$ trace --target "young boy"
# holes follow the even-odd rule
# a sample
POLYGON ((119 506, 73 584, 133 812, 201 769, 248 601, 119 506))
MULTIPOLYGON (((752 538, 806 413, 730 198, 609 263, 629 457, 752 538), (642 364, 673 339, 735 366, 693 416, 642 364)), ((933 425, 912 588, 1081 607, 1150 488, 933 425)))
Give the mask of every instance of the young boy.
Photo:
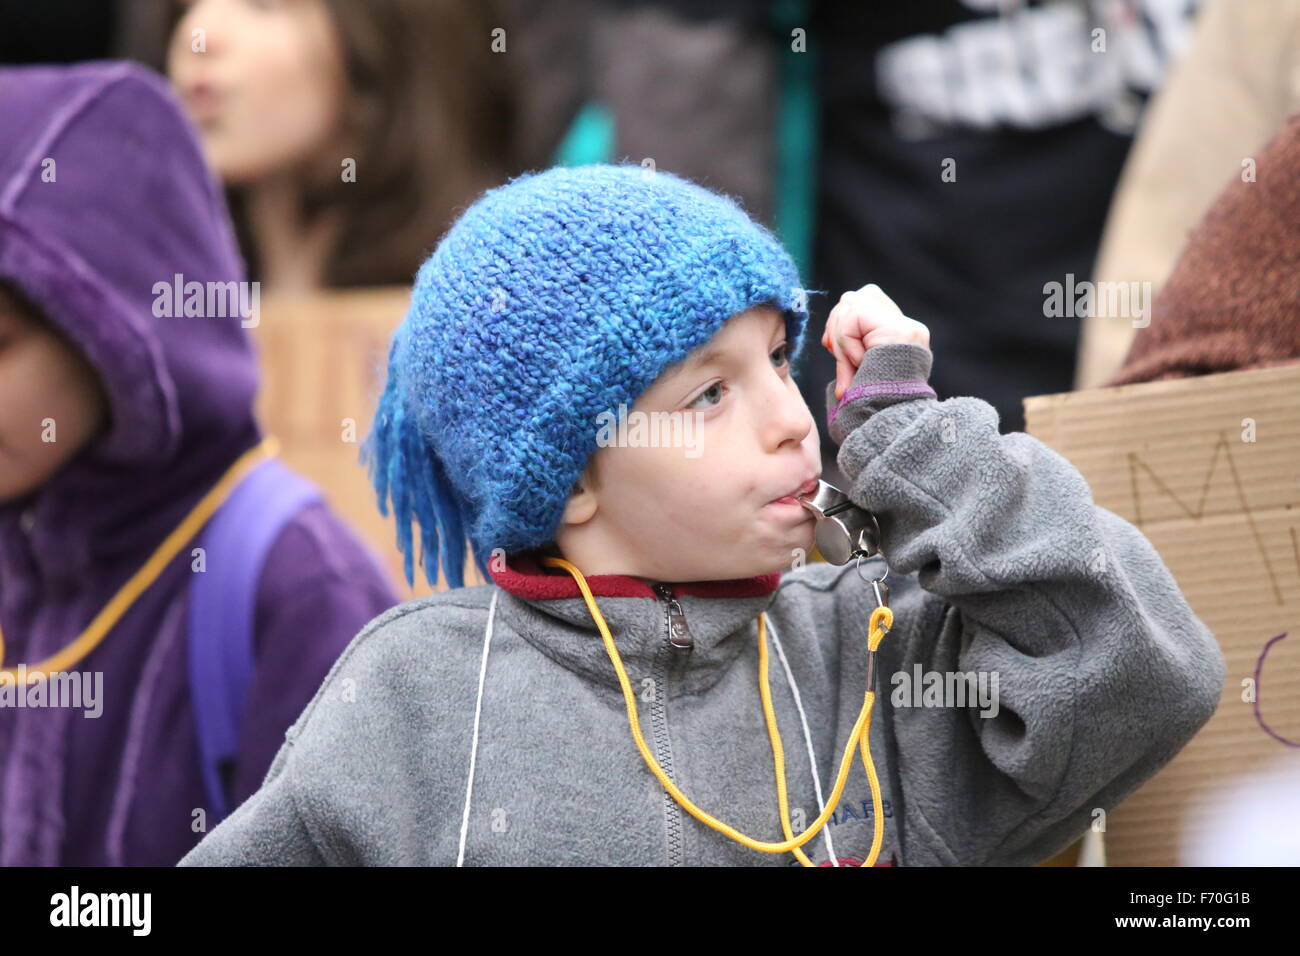
POLYGON ((1085 481, 1066 460, 1024 433, 1001 436, 992 406, 970 396, 938 401, 929 387, 928 332, 872 288, 842 298, 827 326, 841 374, 827 407, 851 501, 878 516, 893 618, 869 672, 867 642, 879 565, 805 563, 816 523, 796 499, 820 473, 817 426, 790 373, 807 315, 793 262, 734 202, 667 173, 598 165, 528 174, 483 195, 456 223, 418 274, 411 311, 391 344, 389 378, 368 445, 381 502, 391 499, 400 527, 419 521, 426 576, 442 568, 454 588, 388 611, 359 633, 287 736, 261 789, 181 862, 187 864, 1029 865, 1059 852, 1166 763, 1214 712, 1226 672, 1222 654, 1147 540, 1129 523, 1093 504, 1085 481), (868 742, 878 794, 853 743, 872 672, 876 692, 868 742), (656 412, 681 426, 668 444, 632 439, 656 412), (973 677, 979 701, 937 692, 930 674, 973 677), (460 587, 466 536, 493 585, 460 587), (776 762, 766 719, 768 696, 786 759, 776 762), (832 805, 842 765, 850 773, 832 805))

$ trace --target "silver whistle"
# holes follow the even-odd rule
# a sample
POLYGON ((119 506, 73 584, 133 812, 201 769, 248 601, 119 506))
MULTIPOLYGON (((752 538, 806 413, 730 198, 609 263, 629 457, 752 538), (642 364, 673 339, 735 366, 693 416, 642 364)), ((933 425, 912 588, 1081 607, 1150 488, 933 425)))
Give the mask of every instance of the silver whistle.
POLYGON ((823 480, 819 480, 817 489, 810 495, 800 496, 796 499, 816 517, 816 542, 818 550, 828 562, 842 566, 857 557, 871 557, 878 553, 880 540, 879 526, 873 513, 856 505, 839 489, 823 480))

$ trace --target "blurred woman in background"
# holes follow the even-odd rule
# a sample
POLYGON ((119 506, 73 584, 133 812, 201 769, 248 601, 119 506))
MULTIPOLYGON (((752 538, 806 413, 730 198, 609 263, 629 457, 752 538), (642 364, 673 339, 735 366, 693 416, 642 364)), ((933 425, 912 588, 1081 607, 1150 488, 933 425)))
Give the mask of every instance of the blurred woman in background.
MULTIPOLYGON (((165 52, 133 51, 167 71, 200 130, 206 156, 224 182, 250 272, 272 292, 302 292, 331 287, 408 283, 455 213, 479 192, 528 167, 546 163, 576 106, 576 92, 558 97, 551 124, 526 126, 521 121, 526 56, 505 29, 506 16, 499 3, 438 0, 171 0, 159 6, 156 0, 148 8, 162 18, 154 33, 170 35, 165 52)), ((139 34, 142 20, 139 7, 132 15, 139 34)))

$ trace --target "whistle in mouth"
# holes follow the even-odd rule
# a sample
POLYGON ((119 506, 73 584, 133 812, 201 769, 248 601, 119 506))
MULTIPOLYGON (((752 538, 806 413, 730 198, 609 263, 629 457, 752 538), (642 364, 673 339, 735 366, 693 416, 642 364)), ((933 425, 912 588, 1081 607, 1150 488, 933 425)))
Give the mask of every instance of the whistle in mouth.
POLYGON ((859 556, 870 557, 879 552, 880 530, 874 513, 856 506, 841 490, 823 480, 819 480, 817 489, 811 494, 797 497, 798 502, 812 512, 817 521, 815 530, 817 548, 826 560, 837 565, 843 565, 859 556))

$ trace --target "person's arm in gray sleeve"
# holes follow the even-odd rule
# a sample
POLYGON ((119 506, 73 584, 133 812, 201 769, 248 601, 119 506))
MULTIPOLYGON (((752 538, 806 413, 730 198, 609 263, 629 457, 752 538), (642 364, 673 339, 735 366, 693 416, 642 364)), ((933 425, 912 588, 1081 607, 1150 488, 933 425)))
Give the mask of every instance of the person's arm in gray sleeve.
POLYGON ((317 847, 297 807, 293 787, 293 740, 287 738, 276 756, 261 787, 219 824, 196 846, 178 862, 177 866, 324 866, 327 862, 317 847))
POLYGON ((1215 638, 1192 610, 1149 540, 1129 522, 1094 503, 1087 482, 1067 460, 1027 433, 1000 434, 994 407, 973 396, 938 401, 926 384, 933 355, 924 345, 894 344, 869 348, 842 401, 827 387, 831 435, 841 444, 837 461, 852 484, 844 493, 878 517, 884 555, 893 575, 916 575, 925 594, 912 621, 899 617, 879 648, 877 698, 892 721, 901 785, 904 856, 912 865, 1030 865, 1059 852, 1166 764, 1210 718, 1220 701, 1227 666, 1215 638), (890 706, 891 676, 920 666, 927 671, 997 675, 997 706, 890 706))

